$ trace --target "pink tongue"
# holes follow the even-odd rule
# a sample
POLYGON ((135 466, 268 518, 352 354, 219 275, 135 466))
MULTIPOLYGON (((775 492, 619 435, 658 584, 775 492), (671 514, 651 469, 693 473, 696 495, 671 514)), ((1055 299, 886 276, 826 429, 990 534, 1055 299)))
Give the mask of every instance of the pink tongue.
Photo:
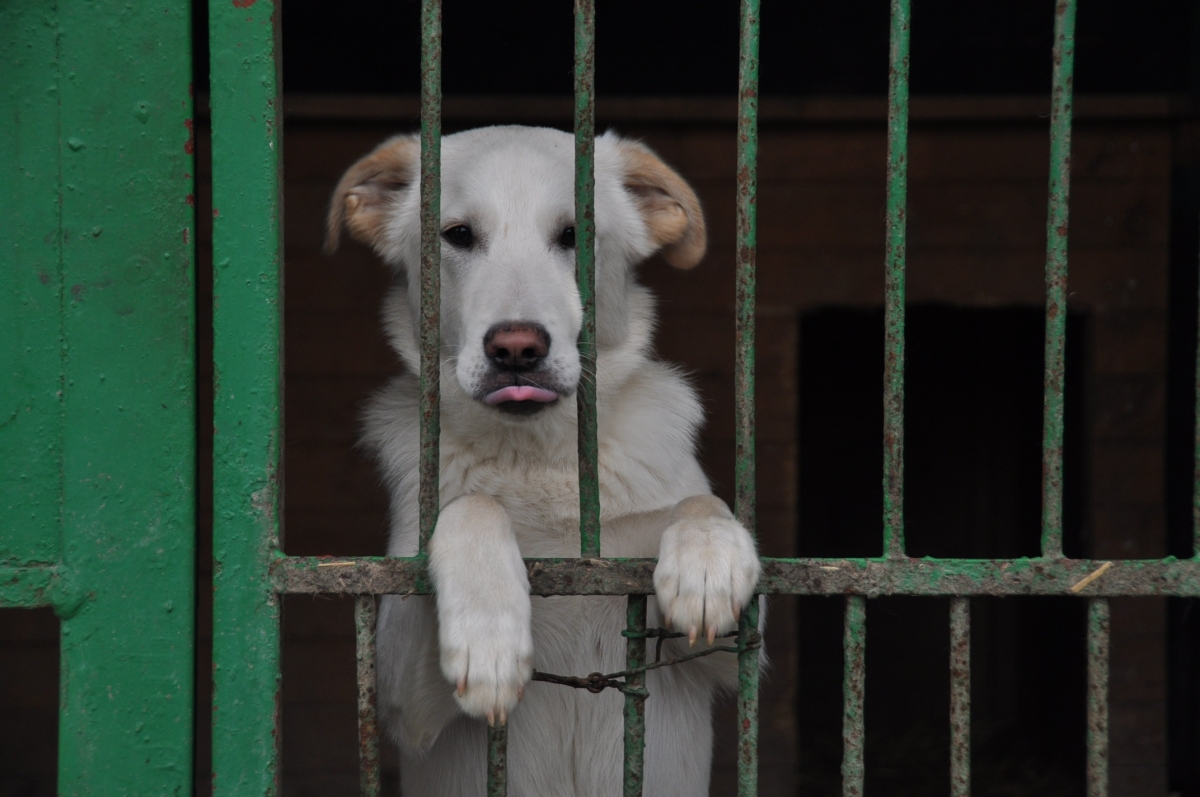
POLYGON ((485 403, 493 406, 497 404, 509 401, 531 401, 547 403, 554 401, 559 398, 558 394, 552 391, 524 385, 506 387, 488 394, 484 399, 485 403))

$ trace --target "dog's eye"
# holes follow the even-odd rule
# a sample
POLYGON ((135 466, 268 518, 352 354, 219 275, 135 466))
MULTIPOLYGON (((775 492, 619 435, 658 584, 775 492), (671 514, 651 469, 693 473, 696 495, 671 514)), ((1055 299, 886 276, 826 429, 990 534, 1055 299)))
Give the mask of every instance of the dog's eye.
POLYGON ((575 228, 573 225, 565 228, 563 230, 560 234, 557 241, 558 245, 565 248, 574 248, 576 243, 575 228))
POLYGON ((469 248, 474 243, 474 238, 472 230, 467 225, 457 225, 443 231, 443 238, 452 245, 459 248, 469 248))

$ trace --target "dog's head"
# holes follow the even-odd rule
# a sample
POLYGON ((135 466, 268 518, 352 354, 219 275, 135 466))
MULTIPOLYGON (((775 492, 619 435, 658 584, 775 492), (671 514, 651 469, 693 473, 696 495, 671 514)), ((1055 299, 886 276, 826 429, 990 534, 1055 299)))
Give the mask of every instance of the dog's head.
MULTIPOLYGON (((576 342, 583 314, 575 276, 574 139, 570 134, 546 128, 492 127, 450 135, 442 140, 441 207, 441 337, 444 371, 469 398, 512 416, 532 415, 573 392, 582 375, 576 342)), ((635 294, 630 268, 658 251, 671 266, 693 268, 705 254, 706 234, 699 202, 689 186, 645 146, 608 133, 596 139, 595 180, 597 331, 599 353, 624 345, 630 333, 630 306, 635 294)), ((403 294, 388 310, 392 341, 410 368, 417 365, 418 282, 420 257, 420 142, 416 136, 401 136, 387 141, 347 171, 334 192, 328 219, 327 250, 335 249, 342 229, 369 246, 404 276, 403 294)))

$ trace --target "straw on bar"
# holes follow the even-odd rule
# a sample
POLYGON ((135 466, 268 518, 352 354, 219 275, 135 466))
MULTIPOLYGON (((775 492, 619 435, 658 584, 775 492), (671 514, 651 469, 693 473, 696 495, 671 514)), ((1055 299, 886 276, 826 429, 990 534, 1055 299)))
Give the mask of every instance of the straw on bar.
MULTIPOLYGON (((757 160, 758 150, 759 0, 742 0, 740 22, 739 90, 737 132, 736 259, 735 450, 735 517, 753 534, 756 528, 754 347, 755 343, 755 287, 757 160)), ((758 729, 759 649, 746 644, 757 631, 758 603, 755 597, 745 609, 740 621, 739 638, 742 650, 739 654, 738 737, 738 797, 752 797, 757 794, 758 768, 758 729)))
POLYGON ((1051 114, 1050 171, 1047 226, 1046 289, 1044 376, 1042 556, 1054 558, 1062 557, 1062 461, 1066 316, 1067 312, 1067 258, 1072 97, 1075 15, 1075 0, 1057 0, 1055 12, 1055 38, 1051 114))
POLYGON ((375 595, 358 595, 355 602, 356 655, 357 663, 359 752, 360 762, 360 792, 363 797, 380 797, 380 762, 378 750, 378 736, 376 698, 376 661, 375 636, 377 609, 375 595))
POLYGON ((1108 727, 1108 698, 1110 631, 1110 610, 1108 600, 1104 598, 1093 598, 1088 601, 1087 664, 1087 797, 1108 797, 1108 764, 1109 750, 1108 727))
POLYGON ((971 684, 970 675, 970 603, 967 597, 954 597, 950 603, 950 717, 951 737, 950 758, 951 762, 950 781, 950 797, 970 797, 970 765, 971 684))
MULTIPOLYGON (((624 752, 623 797, 641 797, 644 777, 645 711, 645 696, 626 691, 624 699, 624 752)), ((646 665, 646 620, 647 596, 632 595, 628 598, 627 613, 626 669, 632 672, 646 665)), ((630 687, 643 687, 645 682, 645 673, 638 672, 627 677, 626 682, 630 687)))
POLYGON ((887 196, 885 255, 885 288, 884 459, 883 495, 884 509, 884 552, 888 557, 904 556, 903 480, 904 472, 904 408, 906 221, 907 195, 907 133, 909 109, 909 0, 892 0, 891 11, 888 131, 887 196))
POLYGON ((864 788, 864 745, 865 725, 864 708, 865 686, 866 600, 863 596, 851 595, 846 598, 844 625, 844 670, 842 792, 843 797, 862 797, 864 788))
POLYGON ((441 52, 441 0, 422 0, 421 17, 421 170, 420 191, 421 213, 420 320, 420 431, 419 546, 423 553, 435 528, 439 508, 440 362, 440 240, 441 52))
POLYGON ((595 235, 594 202, 594 0, 576 0, 575 7, 575 227, 577 280, 583 313, 578 345, 582 375, 576 391, 578 430, 578 465, 580 496, 580 555, 585 558, 600 557, 600 513, 596 397, 595 235))

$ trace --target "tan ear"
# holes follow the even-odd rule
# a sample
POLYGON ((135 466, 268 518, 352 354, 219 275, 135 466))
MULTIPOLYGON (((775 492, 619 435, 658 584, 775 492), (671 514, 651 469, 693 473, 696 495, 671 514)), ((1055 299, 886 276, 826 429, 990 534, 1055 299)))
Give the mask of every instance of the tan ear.
POLYGON ((378 243, 385 229, 387 215, 394 192, 412 183, 419 175, 420 141, 416 135, 396 136, 382 144, 347 170, 339 182, 333 194, 328 214, 325 250, 328 254, 336 251, 343 225, 355 240, 373 246, 378 243))
POLYGON ((637 142, 623 141, 619 146, 625 169, 624 186, 636 197, 652 243, 660 249, 660 254, 671 265, 680 269, 690 269, 700 262, 706 252, 706 232, 703 213, 698 199, 689 185, 648 148, 637 142))

